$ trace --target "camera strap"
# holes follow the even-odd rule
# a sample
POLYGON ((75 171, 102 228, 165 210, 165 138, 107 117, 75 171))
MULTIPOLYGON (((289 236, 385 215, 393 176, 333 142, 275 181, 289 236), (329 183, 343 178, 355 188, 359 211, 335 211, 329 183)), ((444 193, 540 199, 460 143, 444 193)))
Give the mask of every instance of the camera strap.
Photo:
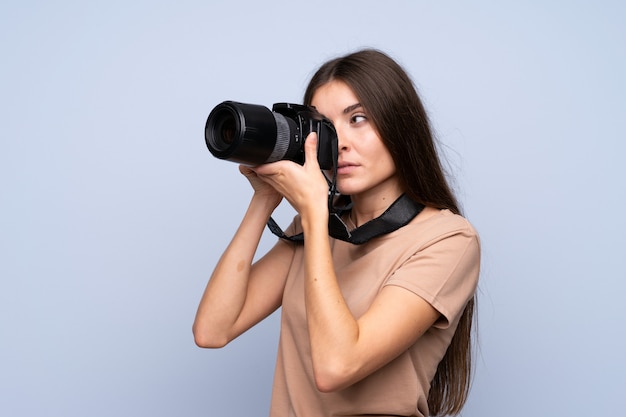
MULTIPOLYGON (((424 205, 417 203, 404 194, 391 204, 385 212, 378 217, 352 230, 346 225, 342 218, 345 214, 350 212, 352 208, 352 202, 349 196, 345 196, 338 193, 337 184, 338 141, 336 135, 331 142, 331 150, 333 166, 331 179, 326 178, 329 185, 328 203, 329 215, 329 235, 334 238, 357 245, 362 244, 374 238, 394 231, 407 224, 424 209, 424 205)), ((283 239, 298 243, 304 243, 304 234, 300 233, 292 236, 287 236, 271 216, 266 224, 272 233, 283 239)))
MULTIPOLYGON (((334 207, 334 203, 329 218, 329 234, 331 237, 357 245, 365 243, 374 238, 394 231, 406 225, 424 209, 423 205, 414 201, 403 193, 385 212, 378 217, 354 229, 350 230, 341 217, 352 210, 352 203, 350 202, 342 207, 334 207)), ((293 242, 300 243, 304 243, 304 235, 301 233, 291 236, 287 236, 274 220, 271 216, 267 224, 272 233, 281 238, 293 242)))

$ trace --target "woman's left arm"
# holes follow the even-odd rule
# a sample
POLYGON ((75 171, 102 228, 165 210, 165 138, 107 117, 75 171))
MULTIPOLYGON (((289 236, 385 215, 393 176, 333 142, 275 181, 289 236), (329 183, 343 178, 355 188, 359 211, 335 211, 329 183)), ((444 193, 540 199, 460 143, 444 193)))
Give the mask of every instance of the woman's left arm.
POLYGON ((317 138, 312 134, 305 142, 305 164, 301 166, 288 162, 282 161, 262 166, 254 169, 258 176, 273 185, 299 213, 305 238, 304 249, 305 281, 305 301, 314 372, 317 386, 320 391, 327 392, 338 390, 349 386, 365 377, 392 360, 414 343, 439 318, 439 312, 417 295, 400 287, 394 286, 385 286, 367 312, 357 319, 353 316, 344 299, 336 279, 328 235, 328 209, 327 205, 328 187, 317 161, 317 138), (386 337, 380 337, 382 328, 386 337))
POLYGON ((303 226, 309 247, 305 249, 305 297, 307 316, 315 378, 318 389, 323 392, 329 392, 345 388, 364 378, 389 362, 406 350, 438 320, 440 313, 421 297, 398 286, 385 286, 381 291, 365 314, 356 319, 349 309, 341 293, 330 257, 330 250, 327 237, 321 229, 317 231, 312 227, 303 226))

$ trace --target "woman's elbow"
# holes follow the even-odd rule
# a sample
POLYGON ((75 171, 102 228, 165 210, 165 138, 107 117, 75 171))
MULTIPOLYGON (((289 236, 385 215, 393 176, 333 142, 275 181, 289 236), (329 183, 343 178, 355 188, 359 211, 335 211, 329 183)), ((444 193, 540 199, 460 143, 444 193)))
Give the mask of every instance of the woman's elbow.
POLYGON ((324 393, 335 392, 345 388, 354 383, 353 379, 354 374, 350 372, 341 365, 327 365, 322 369, 314 370, 315 383, 318 390, 324 393))
POLYGON ((217 335, 205 330, 203 331, 195 326, 192 329, 195 344, 201 348, 207 348, 214 349, 221 348, 227 345, 230 340, 226 336, 222 335, 217 335))

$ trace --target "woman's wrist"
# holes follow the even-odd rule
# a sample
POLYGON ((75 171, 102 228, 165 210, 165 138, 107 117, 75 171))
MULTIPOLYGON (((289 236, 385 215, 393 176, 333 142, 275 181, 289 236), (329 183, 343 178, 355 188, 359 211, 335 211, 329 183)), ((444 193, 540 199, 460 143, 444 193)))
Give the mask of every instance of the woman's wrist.
POLYGON ((249 204, 250 208, 254 208, 254 210, 259 212, 266 213, 268 218, 271 214, 278 206, 282 200, 282 196, 278 194, 274 195, 263 193, 254 193, 249 204))
POLYGON ((311 208, 307 210, 303 210, 300 214, 302 227, 305 234, 307 234, 307 232, 311 232, 316 229, 323 230, 325 234, 327 232, 329 217, 328 209, 325 205, 315 208, 311 208))

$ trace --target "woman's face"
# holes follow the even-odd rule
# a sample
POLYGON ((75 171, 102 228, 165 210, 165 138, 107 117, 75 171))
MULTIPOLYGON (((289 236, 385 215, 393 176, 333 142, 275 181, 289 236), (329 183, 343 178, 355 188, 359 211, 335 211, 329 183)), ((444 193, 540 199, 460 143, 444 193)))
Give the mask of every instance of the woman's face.
POLYGON ((367 113, 350 87, 342 81, 334 80, 319 87, 313 95, 311 105, 332 122, 337 131, 339 152, 338 156, 337 183, 338 189, 342 194, 354 196, 383 192, 381 197, 396 198, 399 194, 400 187, 396 172, 395 165, 388 150, 376 130, 367 113))

